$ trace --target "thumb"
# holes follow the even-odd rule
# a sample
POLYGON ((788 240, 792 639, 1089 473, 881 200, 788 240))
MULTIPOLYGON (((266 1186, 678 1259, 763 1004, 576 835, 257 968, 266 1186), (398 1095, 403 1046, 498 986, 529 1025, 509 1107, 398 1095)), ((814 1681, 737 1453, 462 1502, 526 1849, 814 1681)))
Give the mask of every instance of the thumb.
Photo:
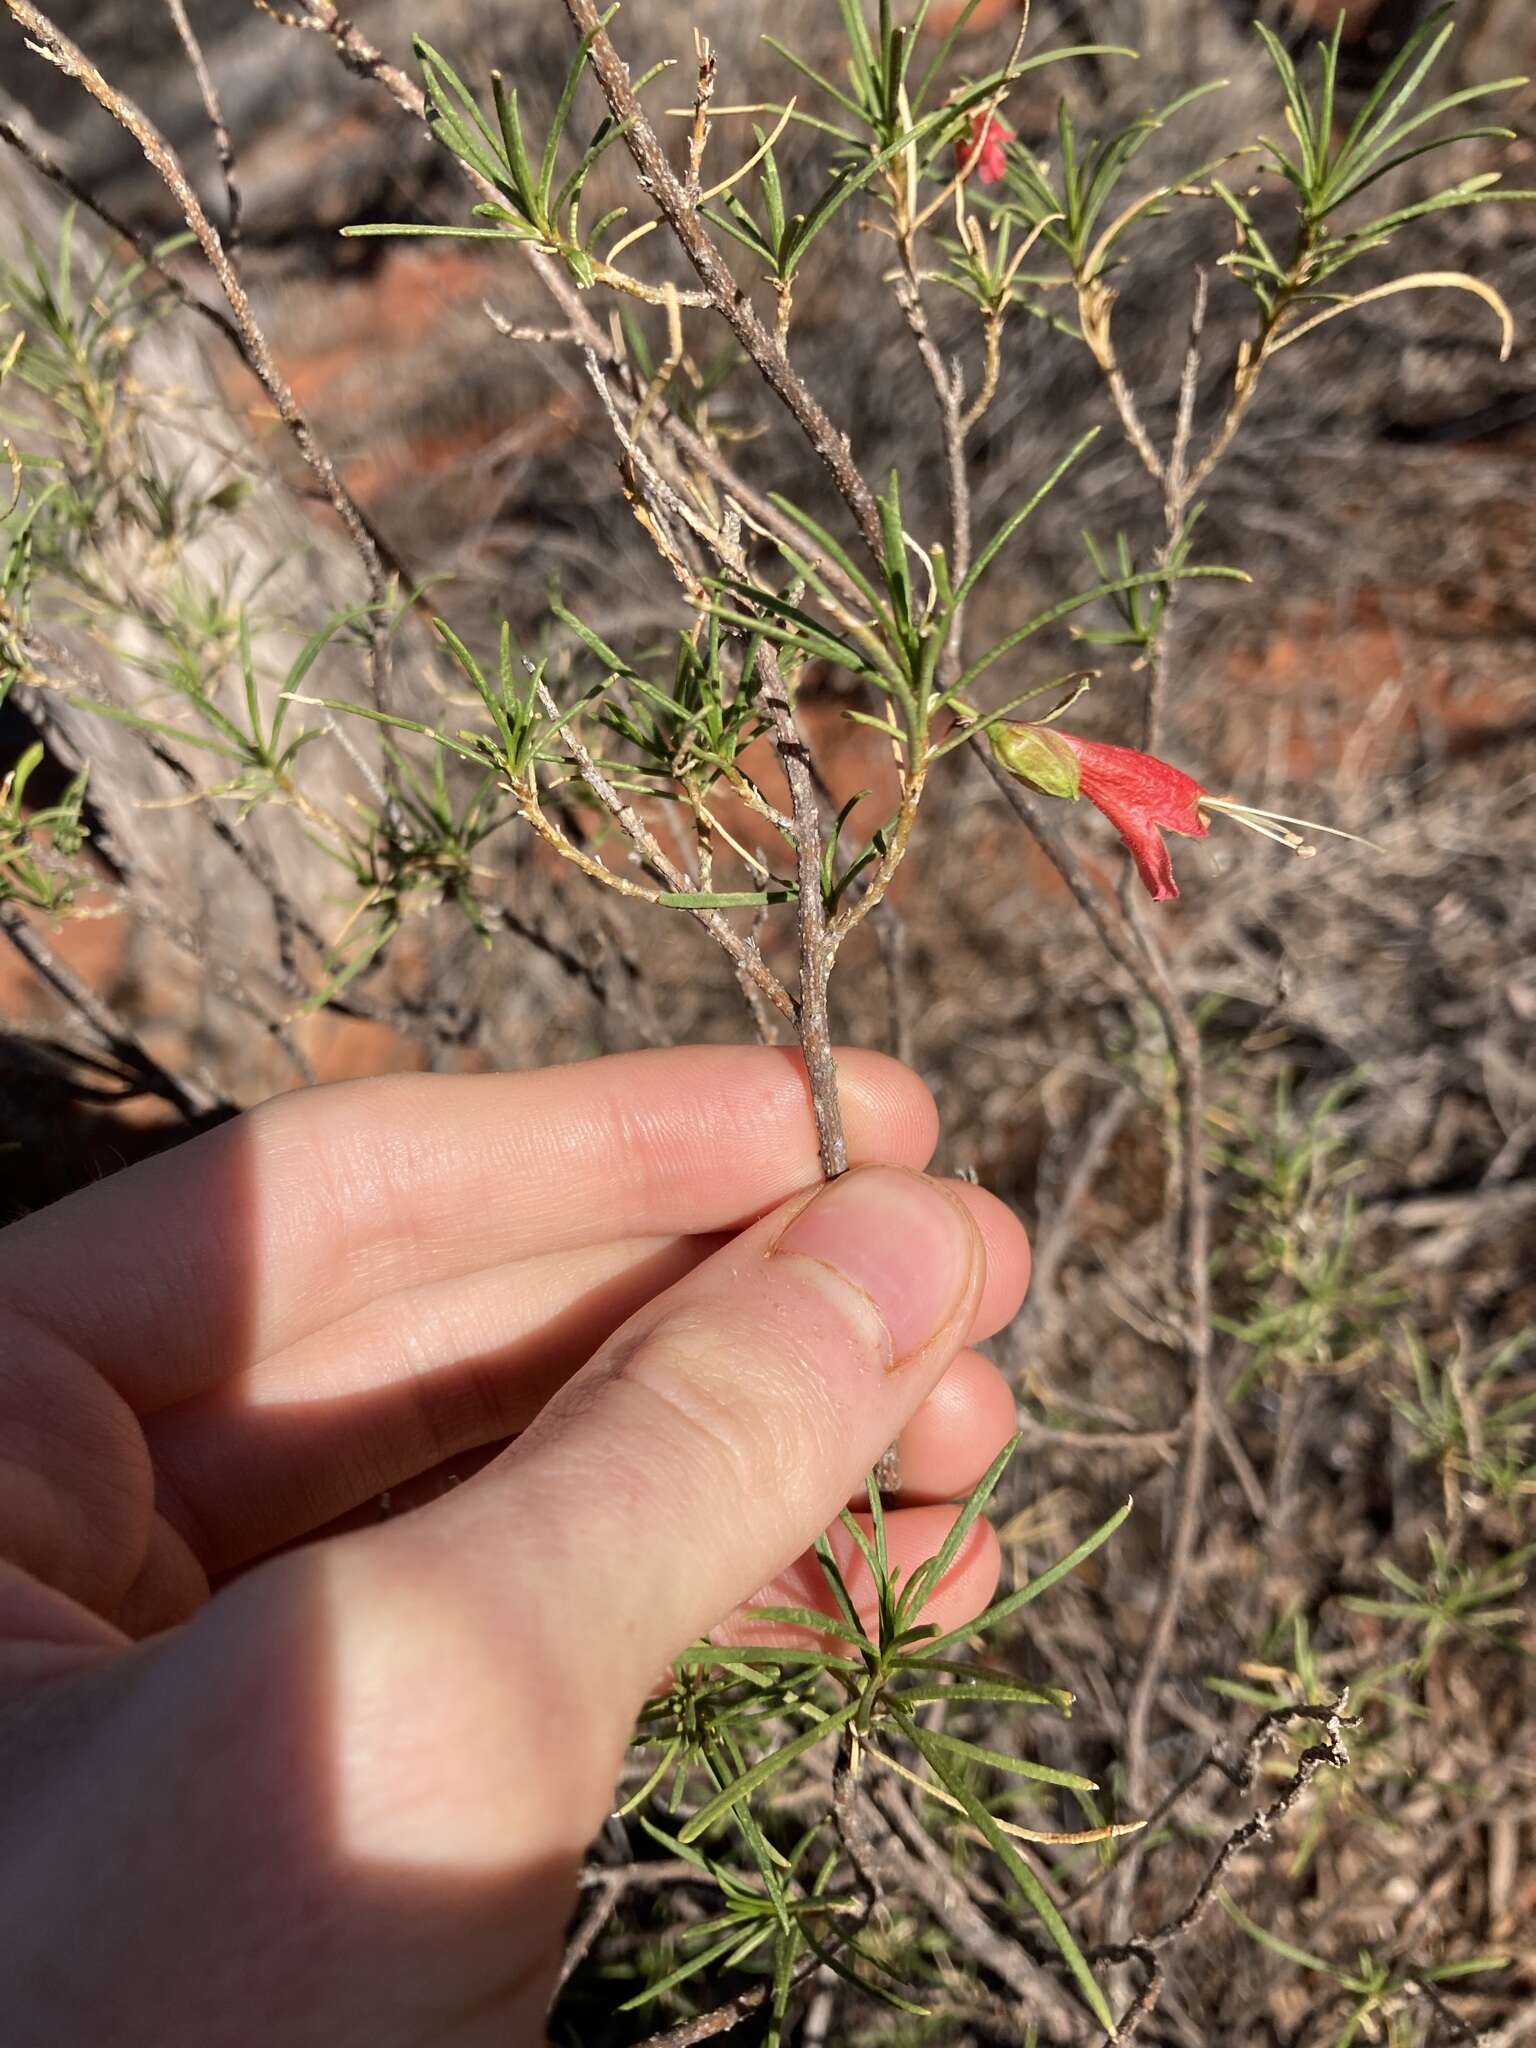
POLYGON ((671 1657, 785 1567, 820 1534, 936 1383, 968 1335, 985 1273, 983 1242, 965 1206, 939 1183, 900 1169, 866 1166, 762 1219, 623 1325, 508 1452, 439 1505, 454 1517, 457 1555, 492 1559, 501 1604, 513 1588, 517 1629, 585 1699, 606 1695, 626 1721, 671 1657))

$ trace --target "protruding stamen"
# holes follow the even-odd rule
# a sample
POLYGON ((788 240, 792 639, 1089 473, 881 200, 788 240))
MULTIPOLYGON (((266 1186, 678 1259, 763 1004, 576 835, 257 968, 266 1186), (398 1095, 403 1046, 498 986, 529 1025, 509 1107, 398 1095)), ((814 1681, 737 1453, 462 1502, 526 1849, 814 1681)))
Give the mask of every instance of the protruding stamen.
POLYGON ((1230 798, 1202 796, 1199 808, 1231 817, 1253 831, 1287 846, 1301 858, 1313 857, 1316 851, 1299 834, 1283 829, 1288 826, 1304 826, 1307 830, 1341 838, 1379 850, 1374 843, 1361 836, 1339 828, 1270 811, 1230 798))

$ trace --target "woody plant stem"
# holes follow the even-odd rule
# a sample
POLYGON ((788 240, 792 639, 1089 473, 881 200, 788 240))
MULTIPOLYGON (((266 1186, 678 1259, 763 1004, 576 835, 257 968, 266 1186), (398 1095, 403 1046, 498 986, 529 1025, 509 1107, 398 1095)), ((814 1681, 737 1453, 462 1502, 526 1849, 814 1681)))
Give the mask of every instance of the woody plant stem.
MULTIPOLYGON (((780 340, 764 324, 708 233, 696 200, 673 169, 632 88, 629 71, 602 25, 594 0, 564 0, 577 37, 589 38, 589 61, 646 189, 659 207, 708 296, 766 382, 800 426, 856 520, 865 543, 878 558, 880 547, 879 517, 873 493, 854 464, 848 443, 791 365, 780 340)), ((786 694, 770 691, 765 696, 778 756, 789 788, 796 852, 800 981, 797 1029, 806 1064, 823 1171, 830 1178, 846 1170, 847 1156, 831 1047, 827 992, 838 941, 827 924, 821 881, 824 841, 810 758, 786 694)))
MULTIPOLYGON (((1156 1011, 1168 1041, 1179 1107, 1178 1203, 1176 1265, 1180 1287, 1190 1411, 1166 1575, 1167 1582, 1128 1716, 1127 1746, 1142 1780, 1150 1711, 1177 1621, 1198 1524, 1210 1433, 1209 1213, 1203 1174, 1203 1079, 1199 1037, 1158 957, 1139 943, 1113 907, 1084 876, 1069 843, 994 760, 983 736, 973 745, 1010 804, 1058 869, 1107 951, 1156 1011)), ((789 410, 834 482, 876 563, 881 559, 881 537, 873 493, 853 462, 848 444, 804 384, 726 265, 631 88, 629 73, 599 21, 595 0, 564 0, 577 35, 590 36, 589 59, 642 179, 719 311, 766 382, 789 410)), ((965 550, 969 535, 969 495, 962 449, 967 426, 956 373, 944 364, 925 329, 914 275, 908 273, 902 304, 931 377, 944 426, 953 541, 965 550)), ((830 968, 819 886, 812 897, 801 891, 802 974, 808 957, 816 969, 830 968)), ((814 827, 819 859, 820 821, 804 815, 796 802, 797 836, 814 827)), ((835 1087, 829 1103, 817 1098, 818 1129, 835 1109, 835 1087)), ((1208 462, 1180 480, 1186 491, 1210 469, 1208 462)), ((824 1038, 818 1047, 830 1067, 830 1049, 824 1038)), ((812 1014, 811 1029, 824 1028, 824 1018, 812 1014)), ((802 875, 809 865, 801 844, 802 875)))

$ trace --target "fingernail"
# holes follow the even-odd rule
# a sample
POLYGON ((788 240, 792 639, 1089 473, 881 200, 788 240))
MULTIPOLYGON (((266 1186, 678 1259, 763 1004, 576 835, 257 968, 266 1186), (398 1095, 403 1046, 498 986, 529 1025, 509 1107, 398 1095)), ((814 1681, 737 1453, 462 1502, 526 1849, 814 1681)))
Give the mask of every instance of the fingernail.
POLYGON ((821 1192, 795 1217, 772 1248, 773 1255, 793 1254, 814 1259, 857 1287, 873 1305, 890 1336, 892 1367, 919 1350, 950 1321, 969 1285, 979 1246, 974 1225, 958 1201, 930 1180, 891 1168, 870 1167, 849 1171, 821 1192))

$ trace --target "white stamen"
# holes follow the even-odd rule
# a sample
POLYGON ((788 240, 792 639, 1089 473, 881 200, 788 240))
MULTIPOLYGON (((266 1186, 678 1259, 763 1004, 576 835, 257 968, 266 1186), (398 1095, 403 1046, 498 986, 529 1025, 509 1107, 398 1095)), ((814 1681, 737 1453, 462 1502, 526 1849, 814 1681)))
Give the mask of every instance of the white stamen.
POLYGON ((1231 800, 1204 798, 1196 808, 1213 810, 1220 815, 1227 816, 1259 835, 1285 846, 1300 857, 1313 851, 1301 837, 1278 823, 1270 822, 1267 817, 1231 800))
MULTIPOLYGON (((1264 832, 1264 826, 1257 821, 1265 820, 1277 827, 1292 825, 1304 826, 1307 830, 1341 838, 1380 851, 1375 843, 1359 835, 1320 823, 1270 811, 1229 798, 1206 797, 1200 798, 1198 807, 1213 810, 1232 817, 1256 832, 1264 832)), ((1306 842, 1296 835, 1278 830, 1264 834, 1290 846, 1302 857, 1309 857, 1315 848, 1302 855, 1306 842)))

